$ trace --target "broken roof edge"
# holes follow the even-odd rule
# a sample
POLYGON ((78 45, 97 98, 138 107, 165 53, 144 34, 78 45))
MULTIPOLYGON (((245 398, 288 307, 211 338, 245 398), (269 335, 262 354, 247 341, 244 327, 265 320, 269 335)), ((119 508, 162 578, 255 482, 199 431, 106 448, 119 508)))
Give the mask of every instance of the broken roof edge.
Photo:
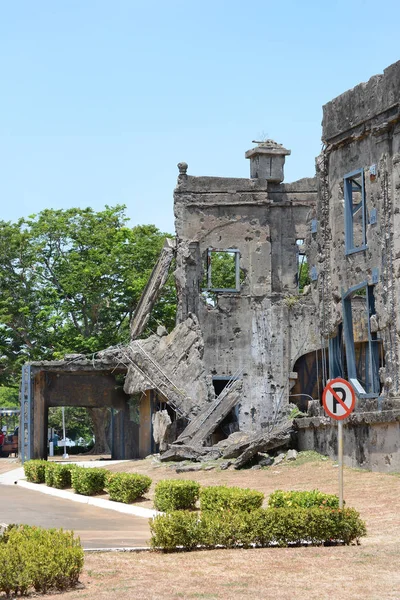
POLYGON ((400 87, 400 60, 385 68, 382 74, 373 75, 367 82, 363 82, 346 91, 323 105, 322 132, 322 139, 325 143, 372 119, 377 116, 394 109, 399 108, 399 102, 398 91, 400 87))

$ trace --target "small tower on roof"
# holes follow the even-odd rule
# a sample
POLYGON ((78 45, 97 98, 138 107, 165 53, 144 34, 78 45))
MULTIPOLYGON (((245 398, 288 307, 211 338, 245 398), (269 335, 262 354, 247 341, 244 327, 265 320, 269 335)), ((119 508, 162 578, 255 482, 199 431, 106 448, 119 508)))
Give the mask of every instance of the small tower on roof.
POLYGON ((285 148, 280 144, 271 139, 260 142, 252 141, 258 145, 245 153, 245 157, 250 159, 250 178, 266 179, 268 181, 276 183, 281 183, 284 179, 284 170, 285 156, 291 154, 291 151, 285 148))

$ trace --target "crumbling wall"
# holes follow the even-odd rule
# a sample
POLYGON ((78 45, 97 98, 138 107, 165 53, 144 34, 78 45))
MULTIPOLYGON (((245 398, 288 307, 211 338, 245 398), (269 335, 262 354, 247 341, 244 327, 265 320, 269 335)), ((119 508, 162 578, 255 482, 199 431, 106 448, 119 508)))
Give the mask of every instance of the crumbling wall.
MULTIPOLYGON (((290 184, 281 184, 263 179, 245 179, 187 176, 185 163, 181 163, 174 204, 177 241, 177 266, 176 275, 179 298, 178 319, 183 320, 190 311, 197 315, 204 340, 204 363, 207 372, 215 378, 238 376, 243 380, 241 401, 238 406, 239 427, 244 430, 255 430, 266 426, 281 408, 287 405, 290 387, 290 373, 294 358, 304 340, 295 335, 292 342, 292 326, 289 316, 292 298, 298 298, 296 239, 303 239, 306 233, 308 214, 315 204, 316 194, 316 180, 306 179, 290 184), (206 292, 207 258, 210 248, 220 251, 232 249, 240 253, 240 290, 232 292, 206 292)), ((304 332, 315 311, 311 302, 306 302, 299 322, 304 332)))
POLYGON ((319 191, 317 208, 308 238, 308 254, 310 265, 316 268, 317 279, 312 285, 312 294, 320 315, 320 327, 326 340, 336 334, 338 324, 343 322, 343 296, 353 287, 365 282, 372 287, 375 304, 372 329, 383 342, 386 365, 383 375, 384 393, 400 395, 399 307, 400 277, 400 107, 400 61, 378 75, 346 92, 323 107, 323 139, 325 147, 317 162, 317 171, 319 191), (366 243, 364 248, 350 252, 346 240, 346 206, 345 177, 357 170, 362 170, 365 195, 365 229, 366 243))
POLYGON ((185 321, 177 325, 170 334, 165 335, 166 331, 161 331, 161 335, 153 335, 144 340, 132 341, 127 348, 120 350, 122 354, 121 360, 128 366, 128 370, 124 385, 124 390, 127 394, 131 395, 151 389, 157 390, 173 408, 177 409, 178 416, 195 416, 203 406, 213 400, 215 396, 210 376, 204 366, 203 360, 204 344, 199 325, 195 316, 188 315, 185 321))

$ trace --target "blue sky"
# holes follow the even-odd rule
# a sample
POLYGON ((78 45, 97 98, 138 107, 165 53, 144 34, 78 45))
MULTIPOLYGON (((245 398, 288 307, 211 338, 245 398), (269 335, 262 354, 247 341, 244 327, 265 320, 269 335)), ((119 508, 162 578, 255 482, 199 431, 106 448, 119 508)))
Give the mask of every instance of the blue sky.
POLYGON ((399 1, 342 0, 316 1, 160 0, 149 2, 128 0, 0 0, 0 182, 1 220, 14 220, 47 208, 92 207, 99 211, 106 205, 125 204, 132 224, 155 223, 161 230, 173 232, 173 195, 179 161, 187 161, 190 175, 249 177, 249 165, 243 154, 258 137, 271 137, 293 151, 286 161, 286 182, 314 174, 314 160, 320 149, 322 104, 400 59, 399 27, 400 5, 399 1))

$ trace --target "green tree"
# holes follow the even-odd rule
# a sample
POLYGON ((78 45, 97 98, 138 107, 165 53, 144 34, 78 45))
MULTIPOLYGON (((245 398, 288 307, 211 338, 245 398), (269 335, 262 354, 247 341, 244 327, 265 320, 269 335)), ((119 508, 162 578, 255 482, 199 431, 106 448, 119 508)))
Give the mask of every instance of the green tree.
POLYGON ((19 392, 18 388, 14 387, 0 386, 0 408, 13 409, 18 409, 20 405, 19 400, 19 392))
MULTIPOLYGON (((93 427, 87 410, 82 407, 65 407, 66 438, 67 437, 74 440, 80 437, 84 438, 85 442, 88 443, 91 441, 93 434, 93 427)), ((48 428, 54 428, 61 438, 63 429, 62 422, 62 407, 54 407, 49 409, 48 422, 48 428)))
MULTIPOLYGON (((153 224, 128 228, 124 205, 96 212, 91 209, 46 210, 16 223, 0 222, 0 383, 4 385, 15 384, 19 379, 22 364, 28 361, 60 358, 67 352, 93 354, 102 349, 129 340, 129 323, 141 294, 159 254, 165 237, 153 224)), ((169 280, 163 291, 147 328, 153 330, 156 318, 170 329, 174 326, 176 298, 173 282, 169 280)))

